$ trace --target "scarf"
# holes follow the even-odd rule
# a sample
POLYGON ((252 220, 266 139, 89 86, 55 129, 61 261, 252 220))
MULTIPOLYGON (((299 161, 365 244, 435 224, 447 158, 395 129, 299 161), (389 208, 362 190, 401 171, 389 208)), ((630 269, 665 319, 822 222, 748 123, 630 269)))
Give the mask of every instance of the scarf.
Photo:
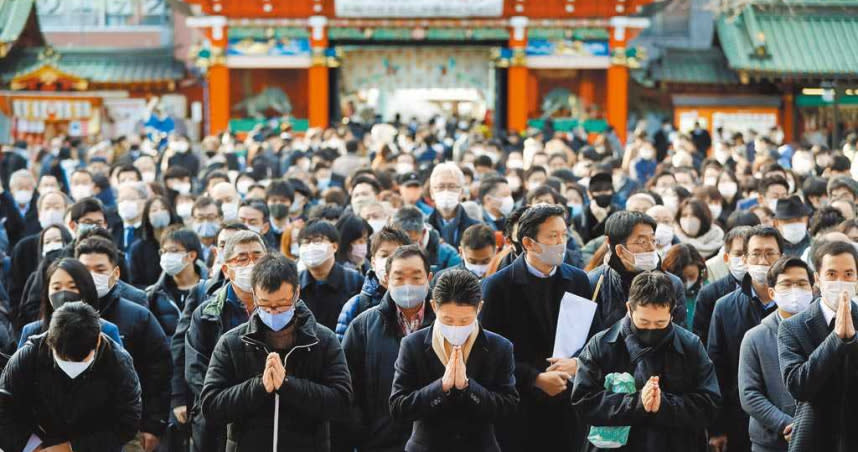
MULTIPOLYGON (((449 356, 447 354, 445 344, 445 340, 438 327, 432 327, 432 348, 438 358, 443 365, 446 366, 449 360, 449 356)), ((466 363, 474 343, 480 331, 480 327, 479 326, 473 330, 467 340, 462 346, 463 357, 466 363)))

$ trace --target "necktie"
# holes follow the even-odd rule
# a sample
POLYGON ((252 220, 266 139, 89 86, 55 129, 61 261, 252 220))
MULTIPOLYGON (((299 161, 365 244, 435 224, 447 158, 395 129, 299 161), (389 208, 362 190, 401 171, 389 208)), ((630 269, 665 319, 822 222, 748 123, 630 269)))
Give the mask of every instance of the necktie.
POLYGON ((125 240, 124 247, 125 251, 129 251, 128 250, 134 237, 134 228, 132 227, 125 227, 125 240))
POLYGON ((836 320, 836 317, 832 317, 831 321, 830 321, 828 326, 829 332, 833 331, 834 329, 835 324, 836 320))

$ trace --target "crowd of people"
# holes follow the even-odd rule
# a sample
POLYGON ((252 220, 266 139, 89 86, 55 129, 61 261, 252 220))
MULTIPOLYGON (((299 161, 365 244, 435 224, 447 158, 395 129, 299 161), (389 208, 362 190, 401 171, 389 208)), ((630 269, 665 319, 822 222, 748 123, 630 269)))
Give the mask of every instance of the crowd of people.
POLYGON ((624 146, 612 129, 600 134, 558 133, 548 129, 495 136, 475 121, 394 122, 364 127, 353 123, 299 134, 263 127, 240 137, 226 132, 194 143, 185 136, 126 136, 93 144, 61 135, 40 146, 15 142, 0 153, 0 257, 0 451, 432 451, 618 450, 633 451, 849 451, 857 445, 858 343, 855 333, 858 269, 858 160, 854 133, 832 148, 781 142, 777 133, 711 135, 698 126, 689 135, 675 131, 668 120, 654 135, 638 129, 624 146))

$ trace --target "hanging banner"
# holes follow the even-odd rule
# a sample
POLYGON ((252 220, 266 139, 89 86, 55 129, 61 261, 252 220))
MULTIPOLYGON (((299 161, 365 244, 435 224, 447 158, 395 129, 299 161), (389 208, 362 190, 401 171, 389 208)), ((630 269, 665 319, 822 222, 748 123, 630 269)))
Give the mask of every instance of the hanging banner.
POLYGON ((503 0, 412 0, 408 1, 398 0, 335 0, 335 13, 337 17, 394 17, 398 18, 421 17, 501 17, 503 10, 503 0))
POLYGON ((47 120, 51 121, 64 120, 87 119, 92 115, 92 105, 89 101, 83 100, 52 100, 30 99, 14 99, 12 103, 12 110, 15 117, 33 120, 47 120))

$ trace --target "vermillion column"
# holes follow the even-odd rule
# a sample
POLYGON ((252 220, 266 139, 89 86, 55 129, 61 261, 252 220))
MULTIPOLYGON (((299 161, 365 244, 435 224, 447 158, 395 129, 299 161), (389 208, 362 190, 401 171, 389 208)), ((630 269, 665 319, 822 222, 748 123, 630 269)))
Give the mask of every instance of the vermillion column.
POLYGON ((329 85, 329 71, 325 54, 328 45, 328 41, 326 28, 327 18, 323 16, 314 16, 309 19, 311 30, 311 38, 312 64, 309 70, 308 109, 309 127, 316 127, 325 128, 329 126, 329 104, 330 100, 329 85))
POLYGON ((208 80, 209 102, 209 133, 215 134, 227 130, 230 114, 230 75, 225 59, 227 44, 227 28, 224 20, 222 25, 214 25, 210 28, 208 33, 211 44, 211 65, 207 72, 208 80))
POLYGON ((626 42, 625 27, 615 26, 611 31, 610 48, 614 55, 610 66, 607 72, 607 98, 606 113, 608 123, 613 126, 621 141, 625 142, 627 129, 628 107, 628 92, 629 74, 624 55, 626 42))
POLYGON ((527 39, 526 26, 528 21, 526 17, 517 16, 509 19, 512 30, 509 45, 513 53, 507 75, 507 128, 519 132, 524 131, 527 126, 527 88, 528 70, 526 66, 525 50, 527 45, 527 39))

